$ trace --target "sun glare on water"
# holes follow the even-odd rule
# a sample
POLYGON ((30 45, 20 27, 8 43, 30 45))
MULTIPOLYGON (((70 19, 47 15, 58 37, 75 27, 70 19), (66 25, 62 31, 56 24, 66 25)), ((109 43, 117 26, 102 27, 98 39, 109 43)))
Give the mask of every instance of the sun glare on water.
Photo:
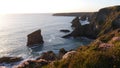
POLYGON ((6 21, 5 17, 6 19, 6 14, 0 14, 0 30, 5 29, 5 27, 9 24, 4 21, 6 21))

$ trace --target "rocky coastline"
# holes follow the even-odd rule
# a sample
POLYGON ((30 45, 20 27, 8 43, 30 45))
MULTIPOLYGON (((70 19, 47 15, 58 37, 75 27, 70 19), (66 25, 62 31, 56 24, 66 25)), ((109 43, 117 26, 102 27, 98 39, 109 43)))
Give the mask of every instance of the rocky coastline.
MULTIPOLYGON (((63 48, 59 50, 59 54, 57 56, 53 51, 43 52, 41 56, 34 60, 27 60, 23 62, 22 62, 18 65, 14 67, 17 68, 120 68, 120 31, 120 6, 114 6, 110 7, 104 8, 101 9, 97 12, 85 15, 85 14, 81 16, 80 20, 84 21, 85 20, 88 18, 89 24, 81 25, 78 15, 71 23, 72 24, 71 26, 73 29, 73 31, 67 35, 66 35, 61 38, 75 37, 73 38, 79 37, 83 37, 83 36, 91 39, 95 39, 94 41, 89 44, 90 45, 84 46, 84 45, 74 50, 67 51, 63 48)), ((27 36, 29 37, 32 38, 32 44, 31 42, 31 38, 30 40, 28 43, 28 47, 30 44, 30 46, 34 44, 43 44, 44 42, 43 38, 41 35, 41 30, 38 30, 37 34, 36 31, 27 36), (29 35, 34 34, 31 36, 29 35)), ((19 62, 23 60, 21 57, 3 57, 1 58, 0 59, 0 63, 10 63, 19 62)), ((61 30, 61 32, 69 32, 69 30, 61 30)))

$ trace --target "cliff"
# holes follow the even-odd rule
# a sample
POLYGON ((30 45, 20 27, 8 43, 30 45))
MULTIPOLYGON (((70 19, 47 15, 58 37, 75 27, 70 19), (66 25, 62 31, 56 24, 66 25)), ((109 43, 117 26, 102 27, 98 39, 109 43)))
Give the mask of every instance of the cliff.
POLYGON ((96 13, 92 15, 90 26, 91 24, 94 29, 93 31, 96 31, 96 38, 97 36, 96 40, 95 40, 88 45, 86 46, 82 46, 77 49, 76 52, 71 52, 69 56, 62 56, 64 57, 60 60, 55 61, 46 66, 42 67, 45 68, 120 68, 120 6, 116 6, 112 7, 109 7, 101 9, 96 13))

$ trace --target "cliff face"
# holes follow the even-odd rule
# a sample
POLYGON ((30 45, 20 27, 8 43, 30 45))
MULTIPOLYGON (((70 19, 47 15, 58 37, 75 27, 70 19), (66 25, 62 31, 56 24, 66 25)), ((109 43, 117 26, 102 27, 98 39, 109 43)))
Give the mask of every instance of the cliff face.
POLYGON ((74 37, 78 37, 83 36, 94 39, 99 37, 100 36, 109 32, 118 28, 120 28, 120 6, 116 6, 112 7, 109 7, 101 9, 97 12, 93 13, 87 17, 89 17, 90 24, 88 24, 81 26, 81 25, 76 17, 72 22, 72 26, 74 25, 78 25, 73 27, 75 27, 75 28, 72 33, 67 36, 64 37, 66 37, 70 36, 74 37))
POLYGON ((107 33, 112 30, 119 28, 120 28, 119 24, 120 26, 120 6, 113 6, 115 7, 111 7, 100 9, 99 12, 98 11, 95 17, 91 22, 92 24, 93 22, 94 27, 96 27, 95 31, 96 29, 98 33, 97 32, 98 35, 96 36, 101 36, 103 34, 107 33))
POLYGON ((91 21, 90 26, 91 24, 94 29, 92 30, 95 31, 97 30, 97 39, 91 43, 87 46, 82 46, 77 49, 75 54, 68 57, 69 58, 59 60, 49 64, 50 65, 43 67, 46 68, 52 68, 50 67, 55 68, 120 68, 120 6, 116 6, 114 7, 110 7, 101 9, 100 11, 92 15, 94 15, 93 19, 91 19, 91 21))

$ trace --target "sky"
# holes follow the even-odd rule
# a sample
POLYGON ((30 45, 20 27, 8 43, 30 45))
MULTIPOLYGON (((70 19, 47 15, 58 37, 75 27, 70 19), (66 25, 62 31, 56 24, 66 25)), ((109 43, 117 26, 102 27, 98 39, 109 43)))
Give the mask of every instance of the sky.
POLYGON ((16 13, 53 13, 68 12, 93 12, 97 11, 101 8, 110 6, 119 5, 120 5, 120 0, 0 0, 0 14, 16 13))

